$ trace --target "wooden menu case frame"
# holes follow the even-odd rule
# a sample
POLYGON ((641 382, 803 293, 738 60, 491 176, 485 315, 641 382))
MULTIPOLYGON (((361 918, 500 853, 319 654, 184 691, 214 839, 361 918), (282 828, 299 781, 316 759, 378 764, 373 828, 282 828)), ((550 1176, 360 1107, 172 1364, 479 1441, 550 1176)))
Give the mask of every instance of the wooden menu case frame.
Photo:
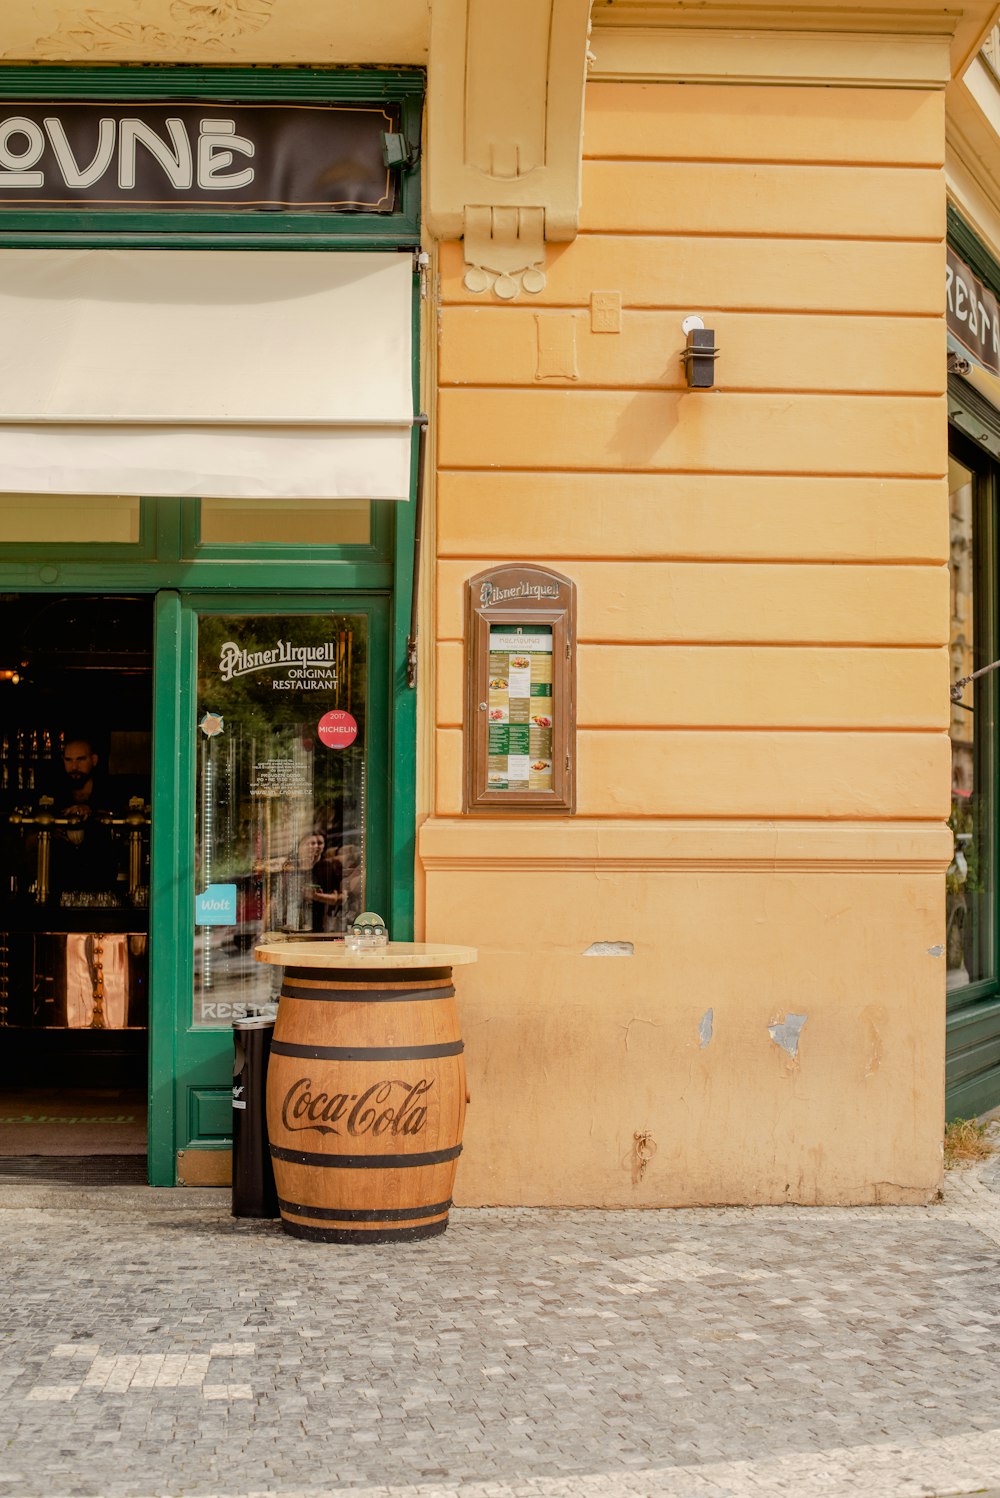
POLYGON ((499 815, 551 814, 568 815, 575 813, 575 682, 576 586, 569 578, 544 567, 513 564, 491 568, 469 579, 466 585, 466 628, 467 660, 464 738, 464 812, 499 815), (505 728, 520 733, 520 748, 530 739, 533 749, 516 761, 512 753, 514 734, 506 733, 506 756, 491 755, 491 720, 494 728, 494 752, 505 728), (551 637, 551 665, 544 658, 548 651, 527 648, 520 657, 507 640, 523 632, 528 642, 551 637), (529 779, 536 785, 503 783, 504 763, 530 765, 529 779), (498 665, 497 643, 507 641, 507 669, 498 665), (531 695, 513 700, 515 671, 527 685, 516 689, 531 695), (537 699, 546 712, 530 717, 530 710, 537 699), (551 671, 550 702, 544 697, 547 671, 551 671))

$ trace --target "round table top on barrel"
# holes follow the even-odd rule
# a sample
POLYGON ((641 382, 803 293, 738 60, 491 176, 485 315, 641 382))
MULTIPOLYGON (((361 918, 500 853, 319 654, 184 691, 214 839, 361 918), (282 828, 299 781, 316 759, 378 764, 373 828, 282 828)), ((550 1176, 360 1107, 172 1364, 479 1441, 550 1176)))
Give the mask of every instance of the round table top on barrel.
POLYGON ((446 968, 473 963, 478 960, 478 950, 472 947, 449 945, 442 943, 388 942, 385 946, 356 951, 348 950, 343 941, 317 940, 267 942, 254 948, 256 961, 275 965, 302 968, 365 970, 419 968, 446 968))

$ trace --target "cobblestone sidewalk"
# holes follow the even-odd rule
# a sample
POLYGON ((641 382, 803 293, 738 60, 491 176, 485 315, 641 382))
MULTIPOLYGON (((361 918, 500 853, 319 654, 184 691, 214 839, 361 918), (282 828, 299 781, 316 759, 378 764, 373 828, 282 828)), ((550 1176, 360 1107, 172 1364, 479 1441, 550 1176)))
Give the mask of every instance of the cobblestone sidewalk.
POLYGON ((0 1370, 0 1498, 165 1495, 343 1495, 358 1498, 746 1498, 767 1494, 814 1498, 915 1498, 1000 1488, 1000 1179, 995 1164, 950 1173, 943 1203, 927 1209, 777 1209, 623 1213, 528 1211, 455 1212, 446 1236, 411 1245, 353 1249, 291 1240, 275 1225, 233 1221, 224 1193, 0 1189, 0 1220, 5 1262, 0 1370))

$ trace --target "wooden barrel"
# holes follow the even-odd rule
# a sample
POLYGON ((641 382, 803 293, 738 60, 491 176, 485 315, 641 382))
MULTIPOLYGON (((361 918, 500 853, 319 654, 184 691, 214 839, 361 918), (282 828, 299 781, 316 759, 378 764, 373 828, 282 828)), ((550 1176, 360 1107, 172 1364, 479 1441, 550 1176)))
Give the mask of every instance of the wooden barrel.
POLYGON ((284 975, 267 1076, 267 1124, 283 1228, 293 1236, 336 1242, 378 1242, 421 1238, 445 1231, 465 1118, 466 1078, 450 968, 376 970, 362 978, 358 971, 287 967, 284 975))

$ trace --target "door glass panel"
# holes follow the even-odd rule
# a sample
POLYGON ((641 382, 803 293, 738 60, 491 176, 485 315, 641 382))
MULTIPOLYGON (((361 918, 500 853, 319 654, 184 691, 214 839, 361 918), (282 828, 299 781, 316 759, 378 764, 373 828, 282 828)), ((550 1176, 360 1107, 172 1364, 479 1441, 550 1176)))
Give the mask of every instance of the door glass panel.
MULTIPOLYGON (((951 708, 952 784, 950 825, 954 835, 954 858, 947 875, 947 981, 949 993, 990 976, 993 970, 993 853, 990 827, 992 812, 992 744, 994 731, 996 688, 992 674, 966 685, 951 708)), ((977 475, 953 457, 950 461, 951 587, 950 665, 953 684, 991 661, 992 634, 988 614, 988 590, 983 570, 986 548, 981 529, 983 510, 977 503, 977 475)))
POLYGON ((203 544, 245 546, 258 544, 317 545, 367 544, 370 538, 371 505, 369 500, 298 499, 294 500, 213 499, 201 499, 200 539, 203 544))
POLYGON ((253 949, 264 935, 342 933, 365 907, 368 627, 365 614, 280 615, 202 615, 199 620, 196 785, 194 1026, 217 1026, 274 997, 275 970, 254 962, 253 949))

